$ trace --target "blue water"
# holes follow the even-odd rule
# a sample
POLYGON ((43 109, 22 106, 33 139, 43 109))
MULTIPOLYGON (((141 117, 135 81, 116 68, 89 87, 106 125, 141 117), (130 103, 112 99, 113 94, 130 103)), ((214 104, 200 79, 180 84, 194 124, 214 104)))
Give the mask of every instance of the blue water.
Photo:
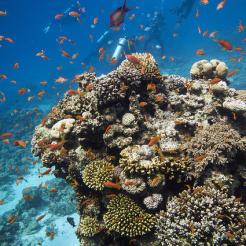
MULTIPOLYGON (((0 11, 7 11, 7 16, 0 16, 0 35, 11 38, 14 42, 10 43, 4 39, 0 41, 0 74, 6 75, 7 79, 0 79, 0 135, 5 132, 11 132, 13 136, 8 143, 0 142, 0 185, 0 199, 3 203, 0 207, 0 231, 4 230, 8 238, 15 238, 5 245, 35 245, 43 241, 45 245, 70 245, 63 241, 58 241, 65 235, 61 228, 67 226, 66 217, 75 213, 75 206, 70 209, 64 209, 64 214, 60 214, 56 211, 47 215, 51 217, 29 232, 19 228, 11 228, 12 224, 4 227, 9 214, 18 214, 18 218, 24 227, 36 216, 42 214, 53 203, 52 196, 40 207, 34 204, 32 214, 22 201, 22 193, 24 188, 31 186, 37 187, 42 182, 55 182, 52 175, 43 179, 38 177, 38 164, 33 165, 33 159, 30 148, 31 137, 35 126, 50 109, 62 96, 67 89, 77 87, 74 83, 69 82, 74 76, 88 70, 93 66, 97 75, 109 72, 117 66, 105 60, 107 56, 112 57, 114 51, 120 38, 137 39, 135 46, 136 53, 145 51, 153 53, 163 73, 172 74, 178 74, 188 77, 191 65, 196 61, 202 59, 219 59, 225 61, 230 70, 236 69, 240 70, 230 79, 230 86, 239 89, 246 89, 246 72, 245 53, 238 51, 224 51, 213 39, 208 36, 212 31, 217 31, 216 38, 228 40, 235 47, 246 49, 245 32, 237 32, 240 21, 246 25, 246 0, 228 0, 223 9, 217 11, 216 7, 220 0, 209 0, 209 5, 201 5, 197 0, 186 18, 185 18, 177 28, 177 16, 170 10, 181 5, 183 1, 179 0, 128 0, 127 4, 131 10, 126 16, 124 23, 119 31, 112 31, 109 27, 109 14, 122 4, 122 0, 94 0, 80 1, 80 6, 83 10, 79 21, 72 17, 67 17, 60 23, 54 20, 55 15, 63 12, 72 5, 76 5, 76 1, 66 0, 0 0, 0 11), (156 11, 160 11, 164 19, 164 25, 160 28, 161 45, 155 40, 144 50, 144 45, 148 37, 148 29, 156 11), (98 46, 97 41, 103 33, 110 30, 111 34, 106 43, 98 46), (53 240, 47 239, 46 230, 53 220, 55 235, 53 240), (13 145, 13 141, 17 139, 27 141, 27 147, 23 149, 13 145), (62 48, 70 54, 79 53, 77 58, 73 59, 61 56, 62 48), (104 60, 100 61, 98 51, 102 46, 105 50, 104 60), (63 45, 57 42, 58 36, 66 36, 70 41, 65 40, 63 45), (43 50, 48 57, 48 60, 43 59, 35 54, 43 50), (66 83, 61 84, 54 81, 60 76, 68 79, 66 83), (195 51, 202 48, 205 52, 205 56, 198 56, 195 51), (203 33, 208 29, 208 35, 203 35, 198 33, 198 25, 203 33), (20 176, 24 177, 20 184, 16 186, 16 180, 20 176), (241 62, 230 62, 231 58, 240 58, 241 62), (17 92, 21 88, 25 88, 25 92, 22 96, 17 92), (52 23, 49 31, 45 33, 43 29, 52 23), (20 215, 22 206, 27 216, 20 215), (19 64, 19 69, 12 69, 15 63, 19 64), (94 17, 98 17, 98 23, 93 24, 94 17), (41 91, 46 93, 42 96, 36 95, 41 91), (200 17, 196 18, 196 8, 199 12, 200 17), (42 81, 47 81, 46 85, 39 84, 42 81), (16 239, 16 229, 19 233, 16 239), (61 71, 56 68, 62 66, 61 71)), ((56 183, 60 188, 57 195, 62 199, 63 193, 73 195, 71 189, 64 184, 56 183)), ((72 245, 78 245, 75 236, 68 240, 74 240, 72 245)), ((67 232, 75 230, 68 225, 67 232)), ((61 200, 61 206, 66 206, 61 200)))

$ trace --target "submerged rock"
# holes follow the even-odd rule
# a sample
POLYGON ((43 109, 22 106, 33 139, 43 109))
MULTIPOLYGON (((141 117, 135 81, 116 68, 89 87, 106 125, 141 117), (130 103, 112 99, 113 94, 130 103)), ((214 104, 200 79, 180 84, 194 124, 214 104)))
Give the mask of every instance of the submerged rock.
POLYGON ((156 62, 151 54, 141 54, 135 53, 136 64, 128 60, 123 61, 116 70, 98 78, 93 74, 86 73, 78 76, 78 86, 81 93, 74 95, 65 95, 48 116, 46 124, 37 126, 32 140, 33 154, 41 158, 46 167, 54 167, 56 176, 65 179, 75 190, 77 198, 77 208, 80 214, 80 222, 77 232, 81 245, 130 245, 134 243, 141 245, 166 245, 190 243, 192 245, 202 245, 209 240, 215 245, 241 243, 245 240, 246 234, 241 225, 245 222, 245 181, 246 149, 246 121, 245 98, 235 90, 229 88, 225 80, 228 69, 225 63, 217 60, 202 60, 193 65, 191 71, 191 81, 176 75, 161 75, 156 62), (68 127, 62 126, 63 134, 49 134, 54 130, 60 131, 61 122, 70 122, 68 127), (194 210, 197 216, 201 216, 205 220, 197 223, 190 213, 194 210), (235 227, 226 222, 233 216, 235 227), (213 234, 208 234, 211 226, 213 234), (223 214, 225 208, 227 213, 223 214))

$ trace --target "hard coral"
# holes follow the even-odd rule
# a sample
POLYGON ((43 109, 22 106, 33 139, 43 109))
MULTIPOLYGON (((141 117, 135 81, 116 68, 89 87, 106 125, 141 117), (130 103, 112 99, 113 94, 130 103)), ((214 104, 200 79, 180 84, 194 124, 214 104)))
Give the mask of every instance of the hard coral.
POLYGON ((94 236, 101 231, 102 227, 99 222, 95 217, 85 216, 80 219, 80 223, 78 227, 77 232, 76 232, 79 237, 84 237, 82 236, 88 237, 92 237, 94 236))
POLYGON ((246 213, 246 207, 234 197, 228 197, 226 193, 215 189, 201 186, 196 188, 183 191, 178 197, 174 197, 167 205, 166 212, 161 211, 158 217, 156 234, 161 241, 163 245, 203 245, 207 244, 214 245, 244 245, 246 241, 246 229, 245 225, 246 213))
POLYGON ((133 237, 143 235, 151 231, 154 226, 155 222, 155 216, 146 212, 127 196, 121 194, 118 195, 110 201, 107 207, 107 211, 103 217, 107 230, 118 232, 122 236, 133 237))
POLYGON ((104 160, 94 160, 96 161, 91 161, 84 169, 82 173, 83 182, 90 188, 94 189, 95 190, 103 190, 104 188, 104 183, 112 180, 114 172, 114 166, 110 163, 104 160))

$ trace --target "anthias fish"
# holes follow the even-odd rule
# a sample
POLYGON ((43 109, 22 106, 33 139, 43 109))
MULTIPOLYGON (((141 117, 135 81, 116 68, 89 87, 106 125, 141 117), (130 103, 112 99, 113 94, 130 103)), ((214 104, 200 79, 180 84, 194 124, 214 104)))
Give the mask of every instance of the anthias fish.
POLYGON ((117 27, 121 25, 124 21, 125 16, 128 11, 130 11, 129 7, 128 9, 126 5, 126 0, 124 0, 123 6, 119 7, 114 11, 113 12, 110 16, 110 27, 117 27))

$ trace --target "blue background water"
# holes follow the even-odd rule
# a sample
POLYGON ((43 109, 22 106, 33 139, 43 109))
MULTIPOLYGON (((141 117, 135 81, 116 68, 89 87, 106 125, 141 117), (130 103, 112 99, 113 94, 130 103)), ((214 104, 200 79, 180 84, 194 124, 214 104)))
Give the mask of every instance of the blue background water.
MULTIPOLYGON (((25 164, 29 167, 29 171, 20 173, 25 177, 32 174, 32 164, 28 163, 28 159, 23 162, 21 158, 32 158, 30 151, 30 143, 31 135, 35 125, 39 123, 44 114, 51 108, 68 88, 77 87, 74 83, 68 81, 63 84, 55 83, 55 79, 60 76, 71 79, 77 74, 87 71, 93 65, 98 76, 111 70, 116 66, 104 60, 99 62, 96 41, 109 27, 109 16, 112 11, 122 4, 122 0, 94 0, 80 1, 81 7, 85 8, 85 12, 81 17, 82 25, 70 16, 69 22, 61 26, 54 21, 55 15, 64 11, 77 1, 69 0, 0 0, 0 10, 7 10, 8 15, 0 18, 0 35, 13 38, 14 43, 9 43, 4 40, 0 41, 0 74, 6 74, 8 79, 0 79, 0 91, 6 95, 6 102, 0 103, 0 134, 7 131, 15 134, 9 144, 0 143, 1 158, 0 158, 2 186, 0 193, 0 199, 4 199, 5 204, 0 206, 1 214, 14 208, 19 201, 16 197, 22 192, 21 188, 16 189, 15 179, 19 174, 9 170, 9 164, 22 168, 25 164), (19 138, 30 142, 25 151, 12 145, 12 141, 19 138), (79 52, 78 58, 72 60, 61 56, 61 48, 72 54, 79 52), (73 44, 65 41, 63 45, 58 43, 56 39, 63 34, 77 43, 73 44), (85 68, 81 64, 86 56, 94 49, 95 55, 85 68), (45 50, 48 60, 44 60, 36 55, 41 49, 45 50), (55 23, 46 35, 43 30, 51 22, 55 23), (23 87, 29 90, 23 95, 19 95, 18 90, 23 87), (18 62, 20 66, 19 70, 14 70, 12 65, 18 62), (37 93, 42 90, 46 91, 42 97, 38 97, 37 93), (93 26, 93 17, 98 17, 98 23, 93 26), (44 86, 39 83, 46 80, 48 84, 44 86), (63 66, 62 70, 57 70, 56 66, 63 66), (28 102, 28 97, 35 97, 28 102), (10 82, 16 79, 16 84, 10 82), (73 64, 68 63, 73 60, 73 64)), ((246 37, 245 32, 238 33, 237 29, 240 20, 246 25, 246 0, 228 0, 223 9, 217 11, 216 7, 220 0, 210 0, 208 6, 201 5, 197 0, 188 18, 184 20, 179 29, 175 29, 177 17, 169 10, 181 5, 182 0, 128 0, 127 5, 132 9, 127 15, 121 30, 113 33, 110 43, 105 48, 105 57, 112 54, 120 37, 126 36, 131 37, 147 36, 145 29, 150 23, 155 11, 161 11, 165 17, 165 25, 162 30, 161 35, 163 39, 164 53, 160 55, 160 49, 154 45, 148 51, 154 54, 163 73, 174 73, 189 77, 189 69, 194 62, 201 59, 210 59, 215 58, 225 61, 231 70, 238 68, 239 72, 231 79, 231 86, 240 89, 246 89, 245 58, 240 62, 230 62, 229 58, 237 58, 246 56, 237 51, 228 52, 223 50, 213 39, 198 33, 198 26, 204 31, 218 31, 216 38, 229 40, 235 47, 241 47, 245 49, 246 43, 242 41, 246 37), (196 49, 204 49, 206 54, 202 57, 195 54, 196 49), (199 18, 194 17, 197 7, 200 13, 199 18), (131 15, 136 15, 133 20, 128 19, 131 15), (177 33, 177 37, 173 37, 173 32, 177 33), (167 56, 165 60, 161 59, 163 55, 167 56), (173 55, 174 61, 169 60, 173 55), (138 25, 143 25, 142 30, 138 25)), ((41 181, 33 172, 32 182, 24 183, 22 188, 32 185, 38 185, 41 181)), ((141 52, 144 40, 137 43, 136 50, 141 52)), ((48 241, 46 245, 52 245, 52 241, 48 241)))

